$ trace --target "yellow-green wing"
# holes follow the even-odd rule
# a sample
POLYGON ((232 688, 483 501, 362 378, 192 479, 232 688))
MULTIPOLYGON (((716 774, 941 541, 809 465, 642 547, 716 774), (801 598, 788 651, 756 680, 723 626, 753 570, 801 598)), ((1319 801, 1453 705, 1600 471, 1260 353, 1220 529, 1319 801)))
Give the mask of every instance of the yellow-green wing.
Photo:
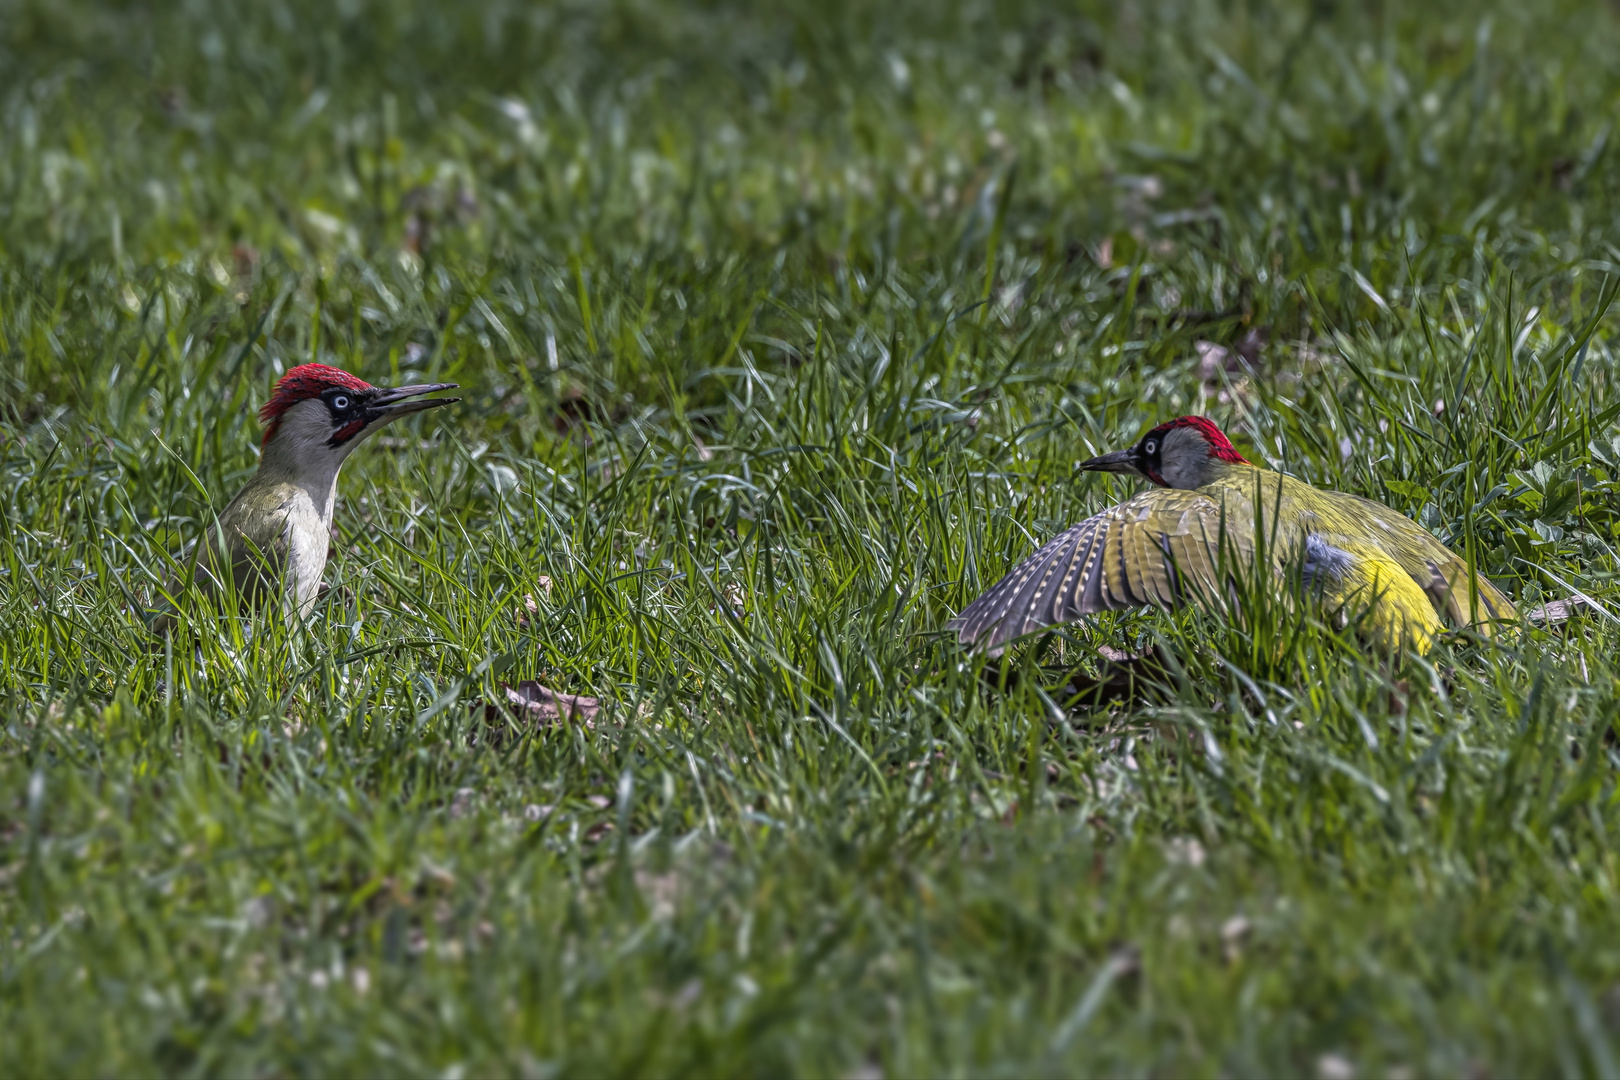
POLYGON ((1489 635, 1497 624, 1516 621, 1519 617, 1513 603, 1482 574, 1470 572, 1469 564, 1416 522, 1378 503, 1354 495, 1328 492, 1329 499, 1317 499, 1315 530, 1331 536, 1336 541, 1372 543, 1396 562, 1428 596, 1434 607, 1459 627, 1475 626, 1489 635), (1471 611, 1470 577, 1473 581, 1473 607, 1471 611))
MULTIPOLYGON (((1221 502, 1198 491, 1153 489, 1086 520, 1053 538, 962 611, 950 624, 964 643, 995 650, 1014 638, 1102 611, 1153 605, 1169 609, 1191 596, 1211 593, 1218 585, 1222 537, 1221 502)), ((1227 559, 1247 557, 1250 522, 1226 520, 1227 559)))

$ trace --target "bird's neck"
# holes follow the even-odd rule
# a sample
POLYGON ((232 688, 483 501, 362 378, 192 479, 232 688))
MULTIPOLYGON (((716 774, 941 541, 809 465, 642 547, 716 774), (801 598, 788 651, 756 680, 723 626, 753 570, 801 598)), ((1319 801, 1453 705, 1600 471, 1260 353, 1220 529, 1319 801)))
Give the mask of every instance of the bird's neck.
POLYGON ((1273 471, 1246 461, 1232 462, 1216 459, 1210 459, 1203 470, 1200 482, 1194 486, 1199 489, 1214 487, 1246 487, 1277 475, 1273 471))
POLYGON ((1211 479, 1228 479, 1251 476, 1258 472, 1268 471, 1259 466, 1247 461, 1229 461, 1212 457, 1208 462, 1211 479))
POLYGON ((1257 471, 1257 467, 1245 461, 1232 461, 1212 456, 1184 456, 1165 464, 1155 479, 1167 487, 1186 490, 1194 490, 1214 484, 1229 482, 1257 471))
POLYGON ((325 525, 331 526, 337 481, 343 458, 335 454, 312 456, 291 454, 274 439, 265 448, 256 474, 249 483, 249 487, 268 487, 278 485, 291 485, 304 491, 325 525))

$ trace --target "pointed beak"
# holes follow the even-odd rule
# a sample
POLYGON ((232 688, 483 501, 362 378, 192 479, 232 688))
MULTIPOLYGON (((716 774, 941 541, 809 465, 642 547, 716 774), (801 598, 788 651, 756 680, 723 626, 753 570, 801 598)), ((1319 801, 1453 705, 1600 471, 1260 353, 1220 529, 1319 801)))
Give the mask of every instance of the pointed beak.
POLYGON ((1096 457, 1080 463, 1078 470, 1133 474, 1138 476, 1143 475, 1138 465, 1135 450, 1133 448, 1113 452, 1096 457))
POLYGON ((435 384, 421 384, 381 390, 370 402, 367 407, 368 417, 373 425, 385 423, 409 414, 457 402, 460 398, 443 398, 423 399, 423 395, 456 388, 458 384, 450 383, 435 384))

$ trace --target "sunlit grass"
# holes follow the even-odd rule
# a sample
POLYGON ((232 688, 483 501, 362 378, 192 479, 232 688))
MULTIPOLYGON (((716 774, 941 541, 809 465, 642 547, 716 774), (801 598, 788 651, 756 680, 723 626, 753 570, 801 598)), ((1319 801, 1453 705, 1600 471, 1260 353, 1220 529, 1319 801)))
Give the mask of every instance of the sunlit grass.
POLYGON ((1615 718, 1620 702, 1620 398, 1614 389, 1617 188, 1610 159, 1620 40, 1612 10, 1561 4, 1353 10, 1318 4, 970 5, 309 5, 287 2, 156 13, 90 5, 12 5, 0 54, 0 1058, 24 1073, 817 1074, 1048 1073, 1502 1075, 1614 1071, 1620 995, 1615 718), (1579 591, 1601 604, 1563 625, 1492 639, 1449 634, 1427 658, 1376 656, 1325 615, 1258 594, 1226 612, 1115 613, 1018 647, 987 668, 941 632, 952 615, 1046 537, 1133 490, 1073 464, 1191 411, 1209 412, 1253 460, 1390 504, 1473 558, 1525 608, 1579 591), (383 382, 458 381, 464 402, 391 429, 346 466, 326 597, 308 628, 200 609, 167 647, 146 630, 162 581, 257 463, 254 411, 281 370, 314 358, 383 382), (1104 647, 1165 658, 1133 699, 1075 713, 1064 707, 1104 647), (603 701, 597 721, 540 726, 502 706, 501 684, 529 680, 603 701))

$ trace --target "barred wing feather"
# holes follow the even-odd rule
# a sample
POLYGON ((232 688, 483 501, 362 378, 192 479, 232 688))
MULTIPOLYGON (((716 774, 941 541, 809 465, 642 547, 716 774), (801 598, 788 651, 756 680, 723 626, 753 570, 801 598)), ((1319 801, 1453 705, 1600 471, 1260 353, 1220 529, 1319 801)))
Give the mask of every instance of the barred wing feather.
MULTIPOLYGON (((1223 525, 1220 502, 1198 491, 1155 489, 1089 518, 1052 539, 961 612, 950 625, 964 643, 994 650, 1020 636, 1098 612, 1153 605, 1169 609, 1195 593, 1212 591, 1217 585, 1223 525)), ((1248 549, 1248 522, 1228 519, 1224 524, 1227 540, 1237 554, 1248 549)))

